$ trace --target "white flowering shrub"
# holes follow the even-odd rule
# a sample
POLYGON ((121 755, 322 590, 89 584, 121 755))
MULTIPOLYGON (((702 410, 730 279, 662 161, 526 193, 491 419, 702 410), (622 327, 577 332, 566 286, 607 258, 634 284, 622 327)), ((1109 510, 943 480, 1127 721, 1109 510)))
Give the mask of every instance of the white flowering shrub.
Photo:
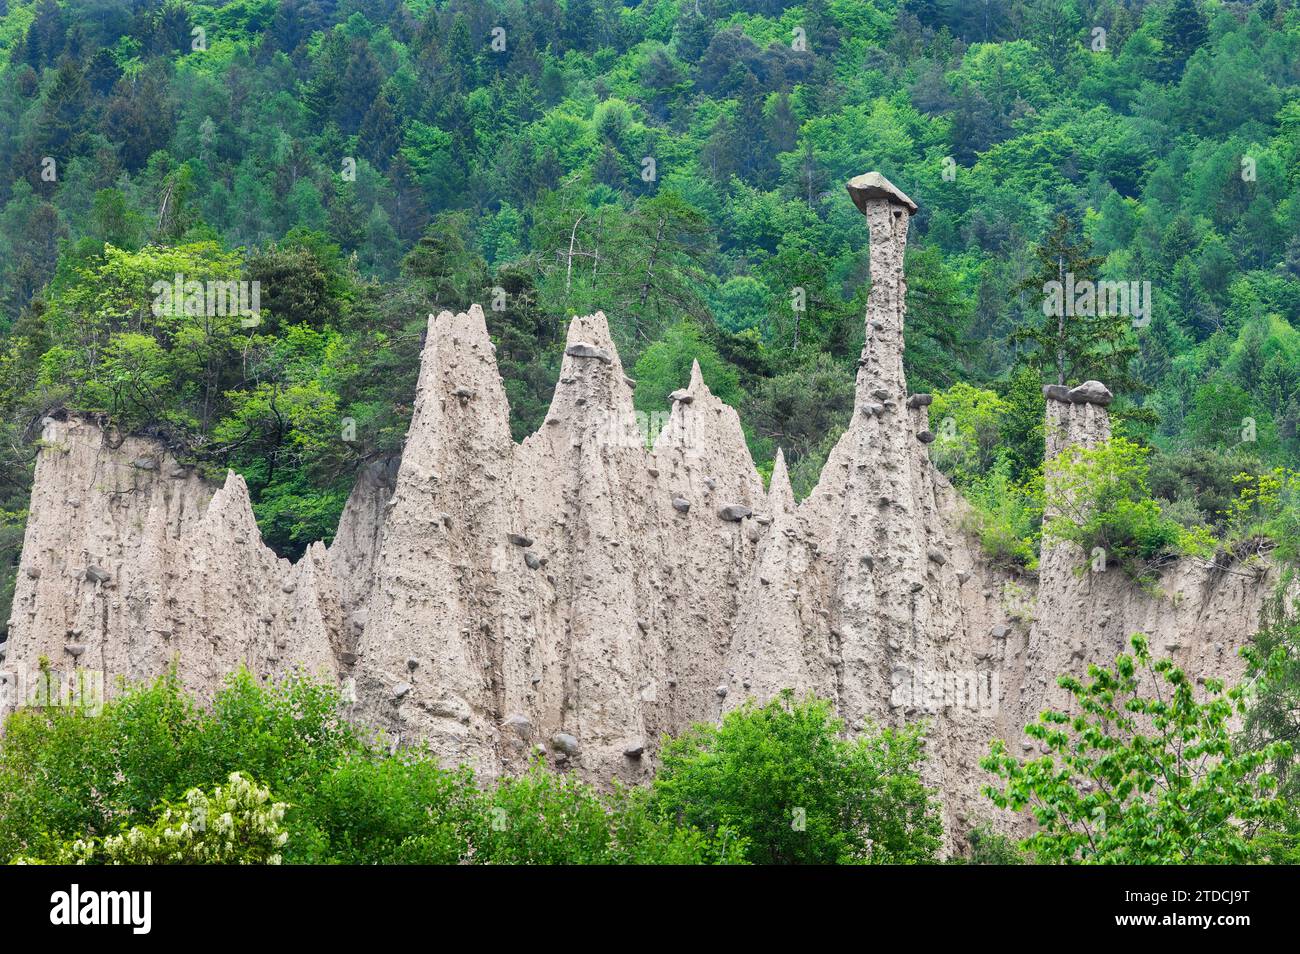
POLYGON ((60 863, 141 865, 152 864, 281 864, 281 852, 289 837, 283 825, 287 804, 273 801, 270 791, 235 771, 225 785, 215 787, 209 795, 197 787, 187 791, 182 801, 168 805, 153 824, 137 826, 103 839, 81 839, 64 846, 60 863))

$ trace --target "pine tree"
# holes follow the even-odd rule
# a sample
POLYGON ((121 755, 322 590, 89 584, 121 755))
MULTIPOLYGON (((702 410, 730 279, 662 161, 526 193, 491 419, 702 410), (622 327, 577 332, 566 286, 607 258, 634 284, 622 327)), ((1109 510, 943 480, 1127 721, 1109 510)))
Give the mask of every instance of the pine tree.
POLYGON ((1188 60, 1194 52, 1209 40, 1206 20, 1195 0, 1174 0, 1159 25, 1158 36, 1162 45, 1161 63, 1162 67, 1162 78, 1168 81, 1175 81, 1179 79, 1188 60))
POLYGON ((787 152, 793 150, 797 143, 799 128, 799 121, 793 110, 788 92, 782 91, 777 94, 768 112, 766 125, 768 136, 776 152, 787 152))
POLYGON ((401 143, 401 132, 396 115, 394 98, 389 91, 381 91, 366 114, 359 129, 358 142, 360 152, 380 170, 386 170, 392 157, 396 155, 401 143))
POLYGON ((45 66, 52 65, 63 51, 66 41, 66 27, 61 7, 53 0, 43 0, 36 10, 36 15, 27 32, 22 60, 38 71, 45 66))
POLYGON ((1042 320, 1014 330, 1009 339, 1017 346, 1029 346, 1019 360, 1035 370, 1044 382, 1070 386, 1088 379, 1100 380, 1116 391, 1138 390, 1137 382, 1130 376, 1129 364, 1137 349, 1131 334, 1132 317, 1125 314, 1102 314, 1105 310, 1094 296, 1094 307, 1074 308, 1070 292, 1096 281, 1096 270, 1104 258, 1091 255, 1091 244, 1086 237, 1076 236, 1068 216, 1058 215, 1054 226, 1034 252, 1040 267, 1013 287, 1015 292, 1029 291, 1042 320))
POLYGON ((46 95, 37 125, 37 136, 42 154, 59 157, 64 162, 81 151, 85 136, 82 126, 85 122, 88 97, 88 88, 77 64, 69 58, 64 58, 60 63, 53 82, 46 95))
POLYGON ((776 172, 775 151, 768 140, 764 112, 764 97, 756 77, 746 69, 738 93, 740 104, 738 119, 741 129, 746 130, 742 145, 743 153, 742 167, 744 178, 766 189, 776 172))
POLYGON ((339 94, 342 74, 347 58, 347 50, 342 34, 336 30, 324 35, 312 65, 310 80, 306 83, 303 99, 314 126, 319 129, 331 120, 339 94))
POLYGON ((334 116, 341 130, 350 135, 357 133, 366 114, 378 95, 382 79, 380 68, 368 46, 359 40, 354 45, 337 91, 334 116))
POLYGON ((564 9, 561 37, 562 43, 566 50, 584 51, 590 49, 596 38, 596 19, 591 0, 568 0, 564 9))

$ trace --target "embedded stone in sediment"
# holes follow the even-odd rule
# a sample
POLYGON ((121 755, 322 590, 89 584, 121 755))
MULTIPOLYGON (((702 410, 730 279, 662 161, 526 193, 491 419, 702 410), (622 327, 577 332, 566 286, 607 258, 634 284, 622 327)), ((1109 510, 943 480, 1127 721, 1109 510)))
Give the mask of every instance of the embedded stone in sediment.
POLYGON ((533 728, 531 720, 525 715, 517 713, 508 717, 505 721, 503 727, 507 730, 514 733, 521 738, 526 739, 532 734, 533 728))
POLYGON ((566 347, 565 354, 571 357, 596 359, 606 364, 611 364, 611 358, 609 352, 585 342, 574 342, 566 347))
POLYGON ((1070 393, 1071 389, 1065 385, 1053 384, 1043 385, 1042 392, 1045 399, 1054 400, 1063 403, 1071 403, 1070 393))
POLYGON ((552 746, 557 752, 566 756, 574 756, 578 754, 579 750, 579 741, 574 735, 567 733, 556 733, 551 740, 552 746))
POLYGON ((720 519, 730 522, 740 522, 745 518, 751 516, 753 512, 751 508, 740 505, 729 504, 722 507, 718 510, 718 515, 720 519))

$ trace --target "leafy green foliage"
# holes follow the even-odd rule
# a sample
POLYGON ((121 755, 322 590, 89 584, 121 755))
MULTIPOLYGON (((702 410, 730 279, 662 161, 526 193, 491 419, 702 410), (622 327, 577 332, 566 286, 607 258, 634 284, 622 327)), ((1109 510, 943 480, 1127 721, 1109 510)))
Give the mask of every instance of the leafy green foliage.
POLYGON ((656 818, 649 812, 643 791, 618 790, 606 797, 568 775, 555 774, 536 762, 527 774, 501 780, 487 797, 471 837, 474 861, 489 864, 665 864, 744 863, 744 842, 724 836, 716 839, 689 826, 656 818))
POLYGON ((1258 549, 1260 542, 1267 541, 1275 561, 1294 567, 1300 564, 1300 473, 1286 468, 1277 468, 1256 474, 1243 473, 1234 478, 1240 493, 1224 512, 1229 543, 1239 549, 1258 549))
POLYGON ((0 745, 0 861, 120 863, 499 864, 738 864, 756 861, 931 861, 938 850, 941 829, 935 804, 918 776, 922 757, 920 729, 872 732, 852 742, 842 739, 827 702, 784 700, 734 714, 720 727, 702 726, 670 745, 672 771, 661 786, 605 791, 537 762, 522 776, 483 783, 467 768, 446 768, 422 748, 391 748, 344 720, 344 702, 335 690, 299 676, 269 685, 242 673, 233 675, 206 708, 195 704, 172 675, 109 698, 98 717, 76 708, 22 709, 8 718, 0 745), (776 820, 798 805, 806 808, 807 830, 776 831, 776 820), (771 785, 782 795, 774 805, 764 797, 771 785), (709 739, 716 756, 703 757, 701 747, 709 739))
POLYGON ((371 753, 351 754, 319 777, 310 788, 304 788, 290 811, 289 824, 300 834, 285 849, 289 863, 334 863, 343 864, 396 863, 455 864, 465 855, 465 831, 481 811, 478 794, 468 770, 447 771, 426 753, 404 751, 390 758, 377 758, 371 753))
POLYGON ((1212 555, 1215 543, 1207 532, 1187 529, 1165 515, 1159 503, 1148 494, 1147 450, 1123 438, 1113 438, 1090 448, 1076 445, 1065 448, 1048 466, 1044 536, 1076 545, 1092 560, 1099 554, 1106 564, 1115 563, 1138 577, 1146 577, 1159 557, 1180 552, 1212 555))
POLYGON ((1086 680, 1063 674, 1057 682, 1073 696, 1073 712, 1048 710, 1024 730, 1046 753, 1023 761, 1009 754, 1005 743, 996 739, 982 765, 1002 782, 985 790, 998 808, 1029 809, 1040 827, 1023 844, 1045 863, 1146 864, 1221 864, 1249 862, 1258 856, 1251 839, 1263 826, 1277 822, 1284 809, 1268 764, 1287 755, 1288 743, 1276 742, 1252 749, 1234 743, 1228 719, 1246 712, 1246 690, 1207 679, 1203 692, 1168 659, 1153 661, 1143 636, 1132 637, 1133 654, 1118 654, 1113 669, 1090 666, 1086 680))
POLYGON ((1263 857, 1275 864, 1300 864, 1300 774, 1296 765, 1296 742, 1300 737, 1300 610, 1288 592, 1296 576, 1293 568, 1282 576, 1274 599, 1265 609, 1263 626, 1243 651, 1247 664, 1246 676, 1254 683, 1253 696, 1244 721, 1242 744, 1249 749, 1269 753, 1269 770, 1278 780, 1278 791, 1283 801, 1283 812, 1277 820, 1263 827, 1256 837, 1255 844, 1263 857))
POLYGON ((932 452, 932 458, 937 466, 959 486, 971 484, 990 471, 1002 457, 1000 424, 1008 409, 1007 403, 994 392, 958 382, 946 391, 936 394, 930 409, 930 419, 937 436, 932 452))
POLYGON ((975 865, 1014 865, 1027 863, 1027 855, 1012 838, 994 830, 990 824, 984 823, 968 832, 969 853, 960 860, 975 865))
POLYGON ((664 745, 661 767, 651 789, 656 811, 721 838, 739 837, 747 841, 746 857, 754 863, 897 863, 934 861, 940 842, 941 824, 931 794, 918 777, 923 757, 920 728, 873 730, 851 741, 841 737, 842 725, 833 715, 829 703, 811 698, 797 701, 790 690, 763 706, 750 702, 724 716, 720 726, 701 725, 664 745))
POLYGON ((735 402, 740 395, 737 374, 708 344, 698 326, 688 320, 683 320, 668 330, 664 338, 648 348, 637 363, 634 372, 637 382, 634 397, 637 408, 644 411, 667 410, 670 406, 667 395, 690 382, 692 362, 699 361, 704 382, 722 401, 735 402))
POLYGON ((0 746, 0 858, 46 851, 50 836, 107 837, 122 827, 144 823, 157 805, 182 798, 187 789, 220 784, 232 771, 244 771, 282 795, 318 781, 343 755, 364 749, 355 729, 343 719, 337 692, 297 676, 272 687, 263 686, 247 672, 233 674, 208 711, 197 706, 170 674, 147 686, 132 689, 105 704, 102 715, 93 716, 73 706, 21 710, 7 717, 0 746))
POLYGON ((936 394, 929 415, 937 436, 930 453, 936 465, 955 483, 971 506, 966 528, 980 539, 983 552, 991 561, 1010 568, 1033 568, 1037 566, 1042 514, 1042 480, 1036 468, 1019 481, 1013 476, 1017 457, 1004 438, 1014 411, 1014 404, 996 393, 959 382, 936 394))
POLYGON ((1159 500, 1165 512, 1186 526, 1208 526, 1219 536, 1226 534, 1230 510, 1242 491, 1243 479, 1259 470, 1258 461, 1250 457, 1206 448, 1200 448, 1189 452, 1169 454, 1156 449, 1149 455, 1149 483, 1152 496, 1159 500))
POLYGON ((1013 482, 1006 463, 1001 463, 979 480, 965 488, 965 494, 973 509, 966 528, 979 537, 983 552, 993 562, 1010 568, 1021 567, 1032 570, 1037 567, 1040 549, 1043 508, 1043 492, 1041 475, 1036 475, 1022 483, 1013 482))

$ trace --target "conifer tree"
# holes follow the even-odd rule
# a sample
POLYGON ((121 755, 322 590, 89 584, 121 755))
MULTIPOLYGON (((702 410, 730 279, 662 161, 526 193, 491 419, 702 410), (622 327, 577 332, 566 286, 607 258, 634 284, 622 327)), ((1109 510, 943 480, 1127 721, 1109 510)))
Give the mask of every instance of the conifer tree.
POLYGON ((1019 354, 1019 361, 1034 369, 1045 383, 1076 384, 1088 379, 1102 380, 1113 390, 1135 390, 1137 385, 1128 372, 1130 361, 1137 349, 1131 334, 1132 316, 1125 314, 1106 314, 1098 301, 1090 308, 1074 308, 1071 291, 1096 282, 1096 270, 1104 258, 1092 255, 1091 241, 1076 235, 1069 218, 1062 213, 1035 252, 1038 267, 1015 286, 1015 291, 1028 292, 1040 318, 1012 331, 1011 343, 1029 349, 1019 354))

